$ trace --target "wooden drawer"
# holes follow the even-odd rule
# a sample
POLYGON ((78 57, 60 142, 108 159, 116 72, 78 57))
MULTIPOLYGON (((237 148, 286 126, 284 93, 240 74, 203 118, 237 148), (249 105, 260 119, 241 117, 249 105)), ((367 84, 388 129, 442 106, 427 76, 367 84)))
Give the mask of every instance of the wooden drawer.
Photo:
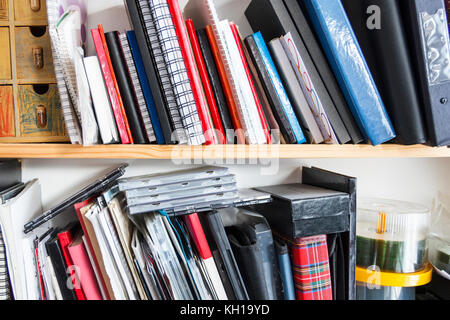
POLYGON ((58 92, 55 83, 48 85, 20 85, 18 90, 20 129, 20 137, 65 137, 65 129, 58 92))
POLYGON ((0 0, 0 21, 8 21, 9 19, 9 7, 8 0, 0 0))
POLYGON ((15 137, 15 126, 14 122, 15 117, 14 113, 13 92, 13 86, 0 86, 0 137, 4 138, 5 137, 15 137))
POLYGON ((8 27, 0 27, 0 80, 8 80, 12 79, 11 66, 11 61, 10 38, 10 33, 8 27))
POLYGON ((14 0, 14 16, 16 25, 19 24, 28 25, 26 24, 35 25, 47 25, 47 20, 46 0, 14 0))
POLYGON ((25 82, 30 83, 36 82, 41 83, 45 82, 50 83, 55 82, 54 70, 52 53, 49 35, 48 31, 48 27, 15 27, 16 57, 16 70, 17 80, 21 83, 25 82))

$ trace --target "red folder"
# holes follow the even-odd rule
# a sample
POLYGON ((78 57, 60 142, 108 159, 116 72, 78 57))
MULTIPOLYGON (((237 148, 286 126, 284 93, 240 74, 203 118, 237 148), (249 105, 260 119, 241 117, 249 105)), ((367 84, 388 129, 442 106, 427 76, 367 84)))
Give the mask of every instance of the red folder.
POLYGON ((226 135, 221 119, 218 109, 213 91, 207 71, 205 63, 199 43, 195 29, 193 21, 189 18, 186 22, 186 26, 190 37, 192 47, 202 83, 211 114, 214 124, 214 126, 217 131, 220 144, 226 144, 226 135))
POLYGON ((127 130, 124 117, 122 111, 120 103, 120 96, 119 96, 114 83, 113 74, 110 67, 100 33, 98 29, 92 29, 91 32, 93 40, 96 50, 105 82, 111 103, 117 126, 120 136, 122 144, 131 144, 130 136, 127 130))
POLYGON ((97 280, 94 272, 87 252, 82 239, 82 233, 80 232, 73 242, 69 245, 68 249, 71 258, 73 262, 73 265, 77 267, 78 277, 81 283, 82 288, 87 300, 103 300, 97 280))
POLYGON ((80 210, 84 207, 90 204, 92 200, 93 199, 89 199, 85 201, 80 203, 75 204, 74 207, 81 225, 83 231, 86 238, 86 241, 90 251, 93 255, 93 259, 97 270, 98 270, 99 274, 98 275, 100 279, 100 284, 104 290, 107 300, 111 300, 111 297, 109 293, 107 285, 100 267, 100 265, 95 254, 95 252, 91 239, 90 239, 88 230, 87 230, 85 222, 80 210))
POLYGON ((239 144, 245 144, 245 138, 244 131, 241 124, 236 104, 234 100, 230 84, 229 84, 226 73, 225 68, 221 59, 220 52, 214 36, 213 30, 211 26, 208 26, 206 29, 209 41, 216 64, 225 96, 227 100, 231 118, 236 131, 236 136, 239 144))
POLYGON ((268 126, 267 121, 265 116, 256 90, 253 81, 245 56, 242 46, 242 41, 237 28, 234 23, 229 23, 232 31, 239 51, 246 73, 256 104, 263 128, 267 140, 267 144, 271 144, 272 142, 270 131, 268 126))
MULTIPOLYGON (((68 248, 70 244, 71 244, 73 240, 72 235, 70 230, 65 231, 58 234, 58 237, 62 251, 67 267, 73 266, 73 262, 70 255, 68 248)), ((75 270, 70 270, 70 276, 72 279, 72 285, 73 283, 75 293, 78 300, 86 300, 86 298, 82 290, 81 285, 78 280, 75 274, 75 270)))
POLYGON ((198 112, 202 124, 206 142, 207 145, 217 144, 218 142, 215 137, 213 131, 214 129, 208 115, 207 105, 202 91, 201 82, 197 72, 194 58, 191 46, 179 5, 179 0, 167 0, 168 4, 170 8, 170 12, 172 16, 173 23, 174 23, 179 42, 183 55, 188 73, 198 112))

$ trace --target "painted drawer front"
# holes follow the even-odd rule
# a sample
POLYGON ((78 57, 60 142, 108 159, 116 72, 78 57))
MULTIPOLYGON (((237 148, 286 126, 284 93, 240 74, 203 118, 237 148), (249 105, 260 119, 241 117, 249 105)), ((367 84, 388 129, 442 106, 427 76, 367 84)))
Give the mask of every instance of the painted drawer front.
POLYGON ((59 97, 56 86, 57 85, 52 84, 48 85, 21 85, 18 90, 20 121, 20 136, 23 137, 50 136, 54 137, 61 136, 65 136, 65 131, 64 122, 61 110, 59 97))
POLYGON ((0 138, 9 137, 15 137, 15 117, 14 113, 13 92, 13 86, 0 86, 0 138))

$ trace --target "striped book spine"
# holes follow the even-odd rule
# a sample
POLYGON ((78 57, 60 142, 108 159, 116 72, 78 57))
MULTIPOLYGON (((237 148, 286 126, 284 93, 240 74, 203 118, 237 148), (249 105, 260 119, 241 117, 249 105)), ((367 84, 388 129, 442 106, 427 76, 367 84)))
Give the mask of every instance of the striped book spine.
POLYGON ((205 137, 203 131, 202 123, 200 120, 194 95, 192 89, 188 73, 180 46, 175 28, 167 1, 159 0, 149 0, 151 12, 154 20, 157 33, 172 85, 174 89, 175 95, 184 126, 188 136, 190 145, 201 145, 205 143, 205 137))
POLYGON ((65 122, 66 129, 70 138, 72 144, 82 144, 82 135, 81 128, 74 110, 71 105, 66 85, 58 49, 59 37, 56 28, 56 24, 59 18, 59 0, 46 0, 47 7, 47 11, 49 26, 49 33, 51 41, 52 52, 54 61, 54 65, 56 80, 60 98, 61 108, 65 122))
POLYGON ((187 144, 188 140, 186 132, 184 128, 174 91, 173 87, 171 83, 168 71, 162 52, 153 18, 150 9, 148 0, 139 0, 139 5, 143 18, 147 34, 156 63, 156 68, 160 78, 164 95, 167 103, 168 112, 169 112, 171 123, 175 131, 176 137, 180 144, 187 144))
POLYGON ((118 35, 119 37, 124 55, 126 63, 130 76, 132 80, 132 83, 137 100, 139 108, 140 114, 141 114, 147 136, 150 142, 152 143, 156 141, 156 137, 153 128, 149 112, 145 100, 141 85, 139 79, 134 61, 126 33, 118 35))
POLYGON ((10 287, 8 271, 7 264, 7 260, 5 248, 1 228, 0 231, 0 300, 10 300, 10 287))

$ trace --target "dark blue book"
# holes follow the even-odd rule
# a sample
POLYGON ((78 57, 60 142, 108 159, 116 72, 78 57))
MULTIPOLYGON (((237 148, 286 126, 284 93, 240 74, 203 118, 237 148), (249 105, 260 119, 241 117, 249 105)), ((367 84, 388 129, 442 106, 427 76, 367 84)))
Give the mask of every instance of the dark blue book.
POLYGON ((267 46, 261 33, 259 32, 252 36, 258 49, 260 55, 265 68, 268 74, 273 87, 274 86, 277 97, 276 97, 280 105, 281 105, 289 126, 292 131, 295 140, 290 143, 298 144, 302 144, 306 142, 306 139, 296 115, 283 84, 270 54, 267 46))
POLYGON ((357 123, 362 131, 373 145, 378 145, 393 139, 396 135, 392 124, 361 49, 342 4, 340 0, 304 0, 305 4, 311 20, 320 41, 357 123))
POLYGON ((144 96, 149 112, 155 134, 157 141, 158 145, 164 145, 165 141, 158 115, 152 93, 150 87, 149 81, 145 71, 143 62, 142 58, 134 31, 128 31, 127 35, 132 53, 141 85, 144 96))

